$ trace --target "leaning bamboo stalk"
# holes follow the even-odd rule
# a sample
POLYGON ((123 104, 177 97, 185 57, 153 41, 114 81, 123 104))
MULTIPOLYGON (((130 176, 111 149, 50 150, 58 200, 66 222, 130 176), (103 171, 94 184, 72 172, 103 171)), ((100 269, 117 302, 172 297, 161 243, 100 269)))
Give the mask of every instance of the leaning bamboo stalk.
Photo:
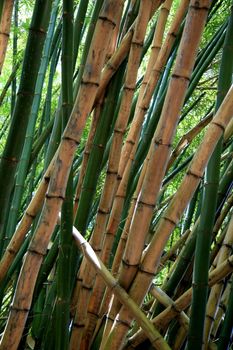
POLYGON ((42 206, 45 198, 46 192, 48 187, 53 166, 53 161, 44 175, 43 179, 40 184, 35 194, 25 212, 11 240, 8 245, 4 254, 0 262, 0 283, 3 281, 10 266, 17 254, 30 227, 42 206))
MULTIPOLYGON (((184 310, 190 305, 192 296, 192 288, 189 289, 176 300, 175 300, 173 305, 168 307, 157 316, 151 320, 159 329, 164 329, 174 317, 176 317, 180 312, 184 310)), ((211 287, 222 280, 230 274, 233 270, 233 255, 232 255, 222 263, 215 269, 209 274, 209 286, 211 287)), ((140 330, 128 340, 128 345, 130 345, 134 348, 139 344, 145 340, 146 338, 143 331, 140 330)))
POLYGON ((176 147, 173 151, 171 155, 170 159, 168 163, 167 169, 169 169, 172 164, 173 164, 175 160, 180 154, 204 128, 208 125, 211 120, 213 116, 213 113, 211 112, 193 128, 186 133, 186 134, 182 136, 176 147))
POLYGON ((5 0, 4 2, 1 19, 0 24, 0 74, 1 74, 7 48, 9 37, 11 22, 12 12, 13 10, 14 0, 5 0))
MULTIPOLYGON (((233 114, 233 86, 232 86, 210 125, 201 144, 198 149, 185 177, 184 178, 177 192, 163 216, 158 224, 154 237, 140 265, 140 268, 131 288, 130 294, 136 302, 141 303, 145 293, 149 287, 159 263, 162 252, 169 236, 180 219, 186 207, 198 185, 202 177, 206 165, 217 143, 224 131, 233 114)), ((127 310, 122 309, 118 317, 118 323, 114 328, 112 335, 120 330, 120 336, 122 337, 127 330, 125 326, 120 323, 120 319, 129 321, 127 314, 127 310)))
MULTIPOLYGON (((205 22, 209 1, 200 1, 198 4, 191 2, 179 50, 177 59, 168 89, 159 123, 154 136, 152 143, 154 145, 152 153, 149 160, 147 171, 144 180, 142 190, 134 216, 127 243, 119 278, 120 284, 127 290, 134 277, 139 265, 146 235, 148 231, 153 212, 156 202, 171 150, 171 144, 185 96, 191 74, 193 68, 198 47, 205 22)), ((127 330, 122 323, 122 333, 118 331, 121 327, 119 322, 115 328, 118 334, 117 338, 121 343, 127 330)), ((149 248, 143 260, 145 260, 150 250, 149 248)), ((151 279, 150 272, 147 277, 151 279)), ((145 285, 142 282, 141 286, 145 285)), ((111 331, 115 334, 114 330, 111 331)))
POLYGON ((148 337, 152 340, 155 345, 155 349, 171 349, 162 337, 152 325, 151 327, 151 323, 140 309, 129 296, 125 290, 120 286, 115 278, 111 274, 101 260, 96 254, 90 245, 78 231, 78 230, 73 227, 73 234, 79 248, 82 252, 86 259, 91 263, 93 267, 102 278, 104 281, 113 292, 123 305, 130 309, 130 311, 134 316, 138 323, 146 333, 148 337))
MULTIPOLYGON (((136 19, 129 29, 128 31, 122 40, 118 48, 107 63, 106 64, 102 72, 101 77, 100 83, 97 94, 96 98, 95 103, 101 98, 110 80, 124 60, 129 52, 134 32, 137 19, 136 19)), ((150 17, 152 17, 154 13, 164 1, 165 0, 155 0, 152 4, 152 8, 151 10, 150 17)))
POLYGON ((13 302, 13 306, 9 316, 8 322, 1 341, 0 348, 5 349, 9 348, 13 349, 17 349, 23 330, 31 304, 33 292, 38 272, 47 248, 52 233, 56 224, 58 215, 65 195, 65 190, 68 179, 69 173, 77 146, 79 144, 83 129, 88 115, 91 111, 98 88, 101 70, 105 59, 106 48, 112 32, 115 26, 114 17, 123 1, 106 0, 103 6, 97 23, 95 32, 90 49, 81 85, 70 119, 64 132, 55 163, 53 174, 52 174, 45 202, 36 232, 30 245, 23 264, 20 275, 13 302), (27 284, 24 283, 24 276, 27 276, 27 284), (104 36, 105 41, 101 40, 104 36))
MULTIPOLYGON (((151 0, 144 0, 141 3, 136 23, 131 45, 128 62, 125 81, 121 101, 120 107, 114 130, 112 142, 109 156, 107 173, 98 211, 94 231, 91 238, 92 242, 99 245, 103 238, 103 233, 106 226, 115 191, 117 180, 117 174, 120 155, 123 139, 129 119, 131 106, 136 84, 137 75, 143 46, 144 39, 148 22, 150 18, 151 8, 152 3, 151 0)), ((92 284, 96 273, 91 269, 87 267, 83 281, 83 297, 80 301, 80 305, 77 305, 77 309, 80 310, 79 306, 83 305, 83 300, 89 301, 90 295, 90 284, 92 284)), ((79 322, 83 323, 86 317, 87 308, 82 308, 83 313, 79 313, 79 322)), ((86 337, 89 341, 90 335, 88 330, 86 337)), ((106 259, 102 256, 102 261, 106 264, 106 259)), ((102 301, 102 297, 98 299, 102 301)))
MULTIPOLYGON (((127 240, 131 222, 136 205, 139 194, 141 190, 142 185, 148 162, 148 158, 146 160, 143 167, 141 176, 139 178, 135 192, 133 196, 132 201, 122 233, 120 239, 114 258, 111 270, 113 275, 113 276, 117 276, 119 273, 119 269, 124 252, 127 240)), ((108 289, 104 297, 104 301, 102 302, 101 309, 99 315, 102 316, 102 315, 107 313, 107 309, 112 295, 111 290, 108 289)), ((106 334, 107 333, 107 329, 105 326, 106 330, 106 334)), ((98 282, 98 280, 97 279, 96 286, 98 282)), ((120 187, 122 183, 121 181, 120 185, 120 187)), ((107 319, 108 321, 108 317, 107 315, 107 319)))
POLYGON ((158 268, 158 272, 163 268, 165 264, 169 259, 171 257, 175 254, 178 249, 180 250, 183 246, 188 238, 190 234, 190 230, 188 229, 180 238, 171 248, 171 249, 161 257, 160 263, 160 267, 158 268))
MULTIPOLYGON (((128 180, 130 174, 131 164, 128 164, 124 176, 120 182, 119 186, 114 199, 113 204, 106 231, 106 238, 104 244, 102 257, 106 263, 109 259, 109 256, 111 251, 117 228, 119 224, 125 198, 128 180)), ((168 0, 162 5, 158 19, 151 49, 151 53, 147 67, 140 89, 135 113, 137 113, 137 109, 144 94, 145 89, 150 77, 154 63, 156 62, 160 49, 161 49, 163 36, 167 19, 172 4, 172 0, 168 0)), ((123 171, 121 168, 121 160, 120 160, 117 179, 118 183, 122 176, 123 171)))
MULTIPOLYGON (((174 305, 174 301, 163 291, 158 287, 154 285, 153 284, 150 288, 150 294, 152 294, 154 298, 158 300, 160 303, 166 307, 174 305)), ((188 330, 189 322, 189 317, 183 312, 185 311, 181 311, 178 316, 178 321, 179 321, 181 326, 187 331, 188 330)))

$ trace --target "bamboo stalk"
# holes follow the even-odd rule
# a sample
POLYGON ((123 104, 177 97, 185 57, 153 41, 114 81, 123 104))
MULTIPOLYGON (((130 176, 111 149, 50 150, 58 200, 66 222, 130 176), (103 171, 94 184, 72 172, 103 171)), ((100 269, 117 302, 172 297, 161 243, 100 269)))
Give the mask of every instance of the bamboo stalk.
POLYGON ((1 16, 0 25, 0 75, 1 73, 4 62, 7 49, 11 24, 11 20, 14 3, 14 0, 5 0, 3 4, 2 12, 1 16))
MULTIPOLYGON (((35 5, 29 32, 27 44, 24 56, 23 65, 16 103, 10 127, 0 164, 0 177, 3 184, 6 177, 7 179, 0 194, 0 200, 2 209, 0 213, 0 239, 2 242, 4 233, 6 221, 7 208, 4 203, 9 202, 11 192, 13 187, 14 177, 23 146, 27 126, 33 100, 36 81, 40 64, 40 60, 50 15, 52 1, 50 0, 45 2, 40 0, 37 0, 35 5), (20 129, 18 126, 20 122, 20 129)), ((3 246, 1 243, 1 250, 3 246)))

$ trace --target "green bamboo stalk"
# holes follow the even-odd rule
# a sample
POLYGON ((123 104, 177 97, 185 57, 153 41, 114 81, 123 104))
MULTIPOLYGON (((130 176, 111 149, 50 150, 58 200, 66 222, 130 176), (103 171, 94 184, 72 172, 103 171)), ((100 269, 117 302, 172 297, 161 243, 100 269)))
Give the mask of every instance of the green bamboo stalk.
POLYGON ((22 149, 29 117, 34 95, 34 91, 42 53, 43 46, 50 15, 51 4, 51 0, 47 1, 37 0, 35 5, 26 48, 25 53, 21 78, 15 107, 9 132, 4 150, 2 156, 0 164, 0 175, 1 183, 5 183, 0 194, 0 205, 2 209, 0 215, 0 240, 2 243, 3 237, 4 227, 7 207, 5 203, 9 202, 10 194, 12 189, 16 167, 20 157, 22 149), (20 129, 18 126, 20 123, 20 129))
MULTIPOLYGON (((71 168, 64 201, 62 207, 61 218, 60 242, 57 269, 57 295, 54 313, 55 335, 54 345, 57 350, 68 350, 69 346, 69 334, 70 312, 69 308, 71 293, 72 252, 73 241, 72 238, 73 214, 73 172, 71 168)), ((73 102, 73 83, 72 79, 73 73, 73 19, 73 0, 63 0, 63 15, 62 38, 62 119, 63 129, 65 128, 72 110, 73 102)))
MULTIPOLYGON (((209 255, 216 210, 217 206, 217 198, 220 173, 220 165, 222 146, 222 139, 220 139, 210 159, 206 170, 203 203, 197 235, 197 240, 195 254, 193 281, 193 292, 188 339, 187 349, 190 350, 201 348, 203 341, 204 323, 208 289, 208 285, 209 255)), ((231 85, 231 78, 233 70, 233 55, 229 48, 233 38, 233 12, 232 17, 229 23, 225 39, 219 75, 218 92, 215 111, 217 111, 231 85)))
POLYGON ((0 97, 0 107, 3 103, 4 99, 11 84, 13 84, 14 80, 16 79, 16 75, 19 68, 21 64, 21 63, 20 59, 13 68, 11 73, 3 89, 2 90, 0 97))
POLYGON ((35 90, 35 96, 33 100, 29 121, 26 133, 26 137, 20 161, 18 168, 16 179, 16 183, 13 197, 11 209, 6 230, 7 234, 6 239, 9 240, 14 232, 16 227, 18 216, 19 209, 24 189, 24 185, 28 170, 29 163, 33 141, 33 136, 38 115, 44 81, 49 59, 49 54, 53 35, 55 27, 56 19, 58 11, 59 0, 55 0, 51 15, 50 23, 47 36, 46 38, 45 45, 37 80, 35 90))

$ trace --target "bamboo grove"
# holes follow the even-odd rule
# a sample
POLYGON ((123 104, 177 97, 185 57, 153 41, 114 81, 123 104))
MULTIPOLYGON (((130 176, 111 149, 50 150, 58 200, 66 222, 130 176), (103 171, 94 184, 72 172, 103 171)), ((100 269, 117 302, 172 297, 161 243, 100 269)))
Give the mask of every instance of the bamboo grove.
POLYGON ((177 350, 232 350, 233 342, 233 109, 233 0, 88 0, 1 0, 0 5, 0 223, 0 350, 99 350, 140 349, 177 350))

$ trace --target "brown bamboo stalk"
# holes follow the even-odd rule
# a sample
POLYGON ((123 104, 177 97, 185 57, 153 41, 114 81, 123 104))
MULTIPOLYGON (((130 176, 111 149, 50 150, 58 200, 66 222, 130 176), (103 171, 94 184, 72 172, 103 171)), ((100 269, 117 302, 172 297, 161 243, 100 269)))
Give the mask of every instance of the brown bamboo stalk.
POLYGON ((6 53, 9 37, 11 24, 11 20, 14 2, 14 0, 5 0, 3 6, 1 19, 0 26, 0 73, 1 75, 3 65, 4 63, 6 53))
POLYGON ((78 95, 69 121, 62 137, 50 182, 45 202, 36 232, 31 242, 22 267, 13 301, 13 305, 8 320, 0 345, 1 350, 10 349, 17 349, 23 330, 31 304, 33 292, 35 285, 36 279, 52 233, 56 224, 58 215, 65 195, 66 186, 75 151, 80 141, 83 129, 85 125, 88 114, 91 112, 99 84, 101 70, 106 56, 106 48, 111 37, 111 34, 115 26, 114 18, 121 5, 122 1, 105 0, 97 24, 87 59, 83 77, 78 95), (104 36, 105 41, 101 40, 104 36))
MULTIPOLYGON (((192 296, 192 288, 190 288, 185 292, 174 302, 173 306, 168 307, 152 320, 152 321, 158 329, 164 329, 170 322, 173 318, 177 316, 180 312, 184 310, 190 305, 192 296)), ((233 255, 232 255, 222 263, 215 269, 209 274, 209 286, 211 287, 229 275, 233 270, 233 255)), ((146 339, 143 331, 139 330, 136 334, 129 338, 127 346, 123 349, 128 349, 129 344, 134 348, 146 339)))
MULTIPOLYGON (((205 323, 204 336, 203 341, 204 339, 204 349, 208 349, 209 338, 213 325, 213 324, 221 297, 224 286, 224 282, 220 282, 222 283, 217 284, 211 289, 207 304, 206 313, 205 323)), ((221 264, 230 254, 232 250, 233 244, 233 216, 232 216, 222 245, 219 251, 218 256, 218 264, 221 264)))
MULTIPOLYGON (((137 199, 141 190, 142 185, 148 162, 147 158, 143 167, 141 175, 139 178, 135 192, 132 198, 132 202, 130 208, 126 221, 116 252, 114 258, 112 266, 112 273, 115 278, 119 273, 119 269, 122 258, 125 248, 127 240, 131 222, 136 205, 137 199)), ((112 294, 110 290, 108 289, 105 294, 104 299, 101 305, 101 309, 99 315, 99 317, 107 313, 108 305, 109 305, 112 294)), ((105 327, 106 329, 106 333, 108 332, 107 327, 105 327)), ((110 317, 111 319, 111 315, 109 315, 110 317)), ((121 187, 121 182, 120 185, 121 187)), ((97 284, 98 280, 96 283, 97 284)))
POLYGON ((31 225, 42 206, 44 201, 46 192, 48 187, 53 166, 54 160, 53 160, 50 165, 45 174, 34 196, 28 206, 11 240, 8 245, 4 254, 0 262, 0 283, 3 281, 10 266, 17 254, 31 225))
POLYGON ((75 217, 78 207, 78 203, 80 198, 82 186, 85 175, 89 157, 93 142, 98 122, 100 114, 101 108, 101 104, 97 104, 93 113, 93 116, 90 129, 85 147, 83 154, 83 158, 80 171, 79 173, 79 177, 75 193, 74 204, 74 217, 75 217))
MULTIPOLYGON (((136 84, 137 74, 140 63, 141 54, 147 26, 150 17, 152 2, 151 0, 143 0, 140 4, 139 12, 136 23, 131 45, 125 80, 119 112, 114 129, 113 137, 109 156, 107 173, 103 190, 97 215, 96 222, 91 241, 94 248, 101 246, 101 243, 103 239, 103 233, 106 227, 106 226, 116 189, 117 179, 117 174, 122 144, 127 125, 136 84)), ((77 324, 85 322, 86 316, 87 308, 82 307, 82 312, 79 311, 84 300, 88 302, 90 295, 90 285, 94 283, 95 271, 92 269, 87 267, 83 283, 83 297, 79 301, 77 308, 79 310, 77 324)), ((85 337, 89 342, 91 336, 89 328, 86 333, 85 337)), ((102 254, 102 262, 107 263, 106 259, 102 254)), ((100 303, 103 297, 99 298, 100 303)), ((94 291, 97 293, 95 287, 94 291)))
MULTIPOLYGON (((191 74, 193 68, 198 47, 205 22, 208 10, 209 1, 203 1, 198 2, 198 3, 191 1, 189 10, 176 62, 168 89, 159 123, 154 136, 153 143, 154 147, 148 165, 147 172, 144 179, 142 191, 135 213, 131 227, 124 256, 119 279, 120 284, 127 290, 137 271, 140 261, 146 235, 148 231, 156 201, 167 165, 168 159, 170 154, 171 144, 185 96, 191 74)), ((116 325, 113 330, 115 340, 113 345, 119 347, 128 329, 124 325, 124 316, 127 320, 127 310, 122 319, 123 322, 116 325)), ((139 302, 150 285, 146 283, 139 302)), ((146 257, 147 255, 151 260, 151 253, 148 255, 149 249, 146 254, 143 260, 147 259, 145 263, 150 264, 146 257)), ((151 280, 151 271, 144 280, 151 280)), ((143 283, 136 287, 142 291, 143 283)), ((142 277, 146 274, 143 266, 142 277)), ((159 243, 158 247, 163 249, 159 243)), ((159 259, 162 252, 160 250, 159 259)))
MULTIPOLYGON (((128 31, 122 40, 118 48, 111 58, 106 64, 101 75, 101 78, 100 83, 95 101, 98 102, 101 97, 102 99, 102 97, 107 86, 110 80, 124 60, 129 52, 131 44, 132 39, 134 34, 135 26, 137 21, 137 17, 136 19, 129 29, 128 31)), ((152 6, 151 10, 150 17, 151 18, 155 12, 160 6, 164 1, 165 0, 152 0, 152 6)))
MULTIPOLYGON (((112 208, 111 213, 106 231, 106 236, 104 244, 102 258, 103 256, 104 261, 108 261, 117 229, 119 225, 121 215, 124 203, 128 181, 129 176, 131 167, 131 163, 126 166, 124 177, 121 182, 120 180, 123 172, 121 168, 121 160, 119 166, 117 180, 120 184, 117 190, 116 195, 114 199, 112 208)), ((142 98, 147 84, 152 71, 153 66, 157 59, 160 49, 161 49, 163 36, 167 19, 172 4, 172 0, 167 0, 162 6, 160 11, 151 49, 151 53, 145 74, 142 83, 139 93, 137 105, 141 103, 139 102, 142 98)))
MULTIPOLYGON (((145 77, 144 85, 143 83, 142 87, 142 91, 136 107, 135 115, 124 146, 122 152, 121 159, 119 167, 119 177, 122 177, 125 168, 129 158, 133 159, 135 157, 131 153, 135 152, 140 133, 141 127, 146 113, 149 107, 153 93, 158 82, 161 74, 166 63, 174 43, 182 21, 187 10, 189 2, 189 0, 182 0, 178 9, 175 17, 172 23, 164 43, 162 47, 159 51, 157 59, 154 62, 153 68, 151 70, 151 66, 153 63, 153 56, 148 69, 148 73, 145 77)), ((156 39, 156 45, 159 45, 157 42, 157 36, 156 39)), ((166 12, 168 11, 164 9, 166 12)))

